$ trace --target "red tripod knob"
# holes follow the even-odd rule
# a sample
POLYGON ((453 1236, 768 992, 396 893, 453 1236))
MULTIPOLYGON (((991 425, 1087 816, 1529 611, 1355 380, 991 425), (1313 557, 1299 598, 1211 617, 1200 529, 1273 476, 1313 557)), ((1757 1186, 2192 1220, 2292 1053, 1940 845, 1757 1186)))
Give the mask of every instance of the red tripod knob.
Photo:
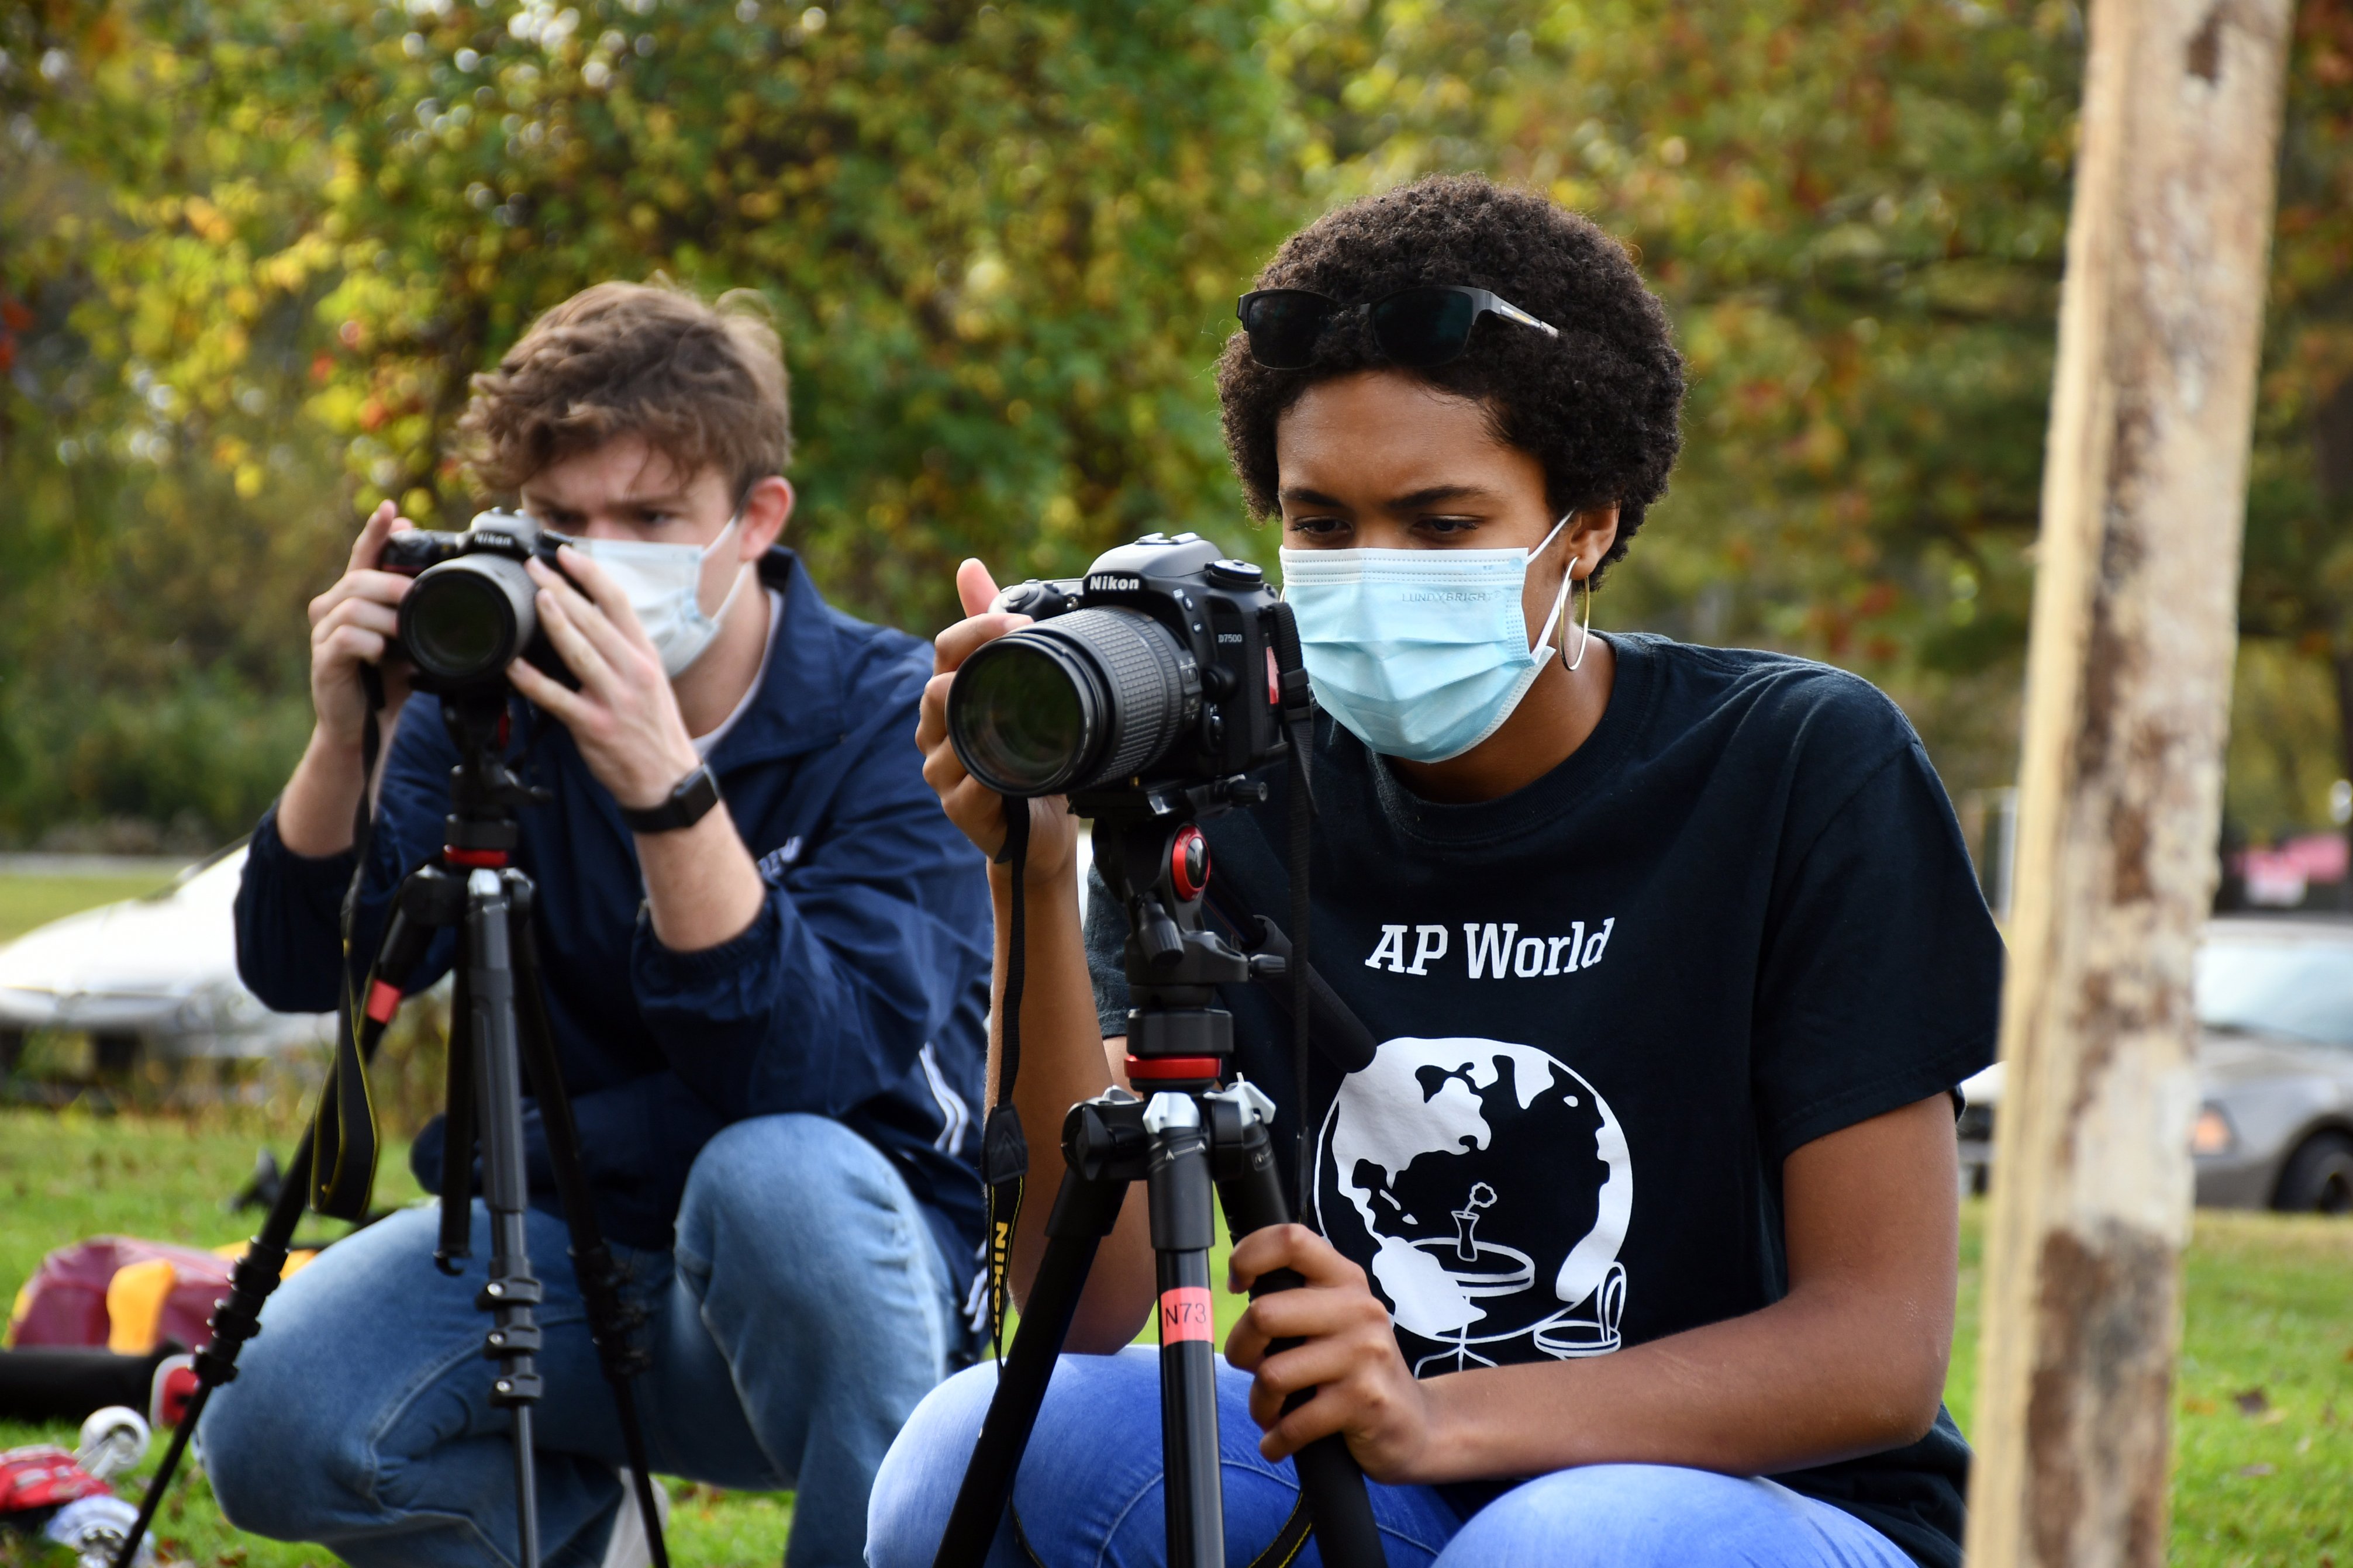
POLYGON ((1170 863, 1170 876, 1173 889, 1180 900, 1188 903, 1199 898, 1206 888, 1210 869, 1209 846, 1198 826, 1188 826, 1178 830, 1172 842, 1170 863))

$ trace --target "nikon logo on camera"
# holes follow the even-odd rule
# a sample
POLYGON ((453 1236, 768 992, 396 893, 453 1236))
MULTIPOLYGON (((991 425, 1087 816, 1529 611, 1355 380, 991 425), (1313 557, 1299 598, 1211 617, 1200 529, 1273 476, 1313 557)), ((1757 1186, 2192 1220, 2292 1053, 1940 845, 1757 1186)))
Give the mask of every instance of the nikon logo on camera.
POLYGON ((1089 576, 1086 580, 1087 592, 1134 592, 1143 590, 1144 581, 1138 577, 1105 574, 1089 576))

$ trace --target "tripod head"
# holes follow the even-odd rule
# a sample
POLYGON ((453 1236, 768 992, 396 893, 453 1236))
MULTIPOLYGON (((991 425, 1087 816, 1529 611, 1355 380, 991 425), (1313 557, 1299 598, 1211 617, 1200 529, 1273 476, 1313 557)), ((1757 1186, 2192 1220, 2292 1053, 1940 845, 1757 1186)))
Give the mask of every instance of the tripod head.
POLYGON ((1073 809, 1094 817, 1095 862, 1128 922, 1124 964, 1131 993, 1127 1034, 1130 1078, 1141 1086, 1177 1088, 1222 1082, 1232 1050, 1231 1016, 1215 1005, 1217 985, 1282 975, 1285 960, 1272 953, 1244 954, 1201 923, 1202 901, 1210 876, 1210 852, 1198 823, 1234 806, 1264 799, 1264 785, 1236 775, 1199 786, 1105 792, 1073 797, 1073 809))
POLYGON ((445 852, 500 856, 499 865, 519 841, 513 813, 521 807, 547 803, 552 793, 526 784, 507 763, 504 753, 511 733, 510 689, 502 679, 442 695, 442 720, 460 759, 450 773, 451 811, 445 822, 445 852))

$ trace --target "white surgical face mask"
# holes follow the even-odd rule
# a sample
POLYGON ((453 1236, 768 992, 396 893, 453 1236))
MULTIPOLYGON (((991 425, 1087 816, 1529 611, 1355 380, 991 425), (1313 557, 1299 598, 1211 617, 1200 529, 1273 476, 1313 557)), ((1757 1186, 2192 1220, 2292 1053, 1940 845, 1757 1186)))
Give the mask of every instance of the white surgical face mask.
POLYGON ((1282 549, 1285 601, 1293 606, 1306 669, 1318 703, 1376 752, 1421 763, 1442 762, 1467 752, 1495 732, 1535 683, 1551 653, 1548 634, 1566 604, 1573 580, 1568 575, 1535 637, 1525 627, 1522 599, 1528 566, 1567 527, 1566 516, 1535 549, 1282 549))
POLYGON ((740 509, 710 546, 608 539, 574 539, 572 546, 599 564, 620 584, 630 605, 661 658, 666 674, 673 679, 690 667, 712 643, 745 576, 740 566, 718 612, 707 615, 700 605, 700 580, 708 556, 726 547, 741 519, 740 509))

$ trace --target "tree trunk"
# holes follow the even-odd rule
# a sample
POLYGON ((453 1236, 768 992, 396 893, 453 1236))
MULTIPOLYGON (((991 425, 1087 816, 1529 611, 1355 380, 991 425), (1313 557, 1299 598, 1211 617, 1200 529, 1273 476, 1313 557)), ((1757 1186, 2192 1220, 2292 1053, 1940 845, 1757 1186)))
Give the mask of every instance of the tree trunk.
POLYGON ((2165 1558, 2171 1372, 2179 1323, 2179 1254, 2189 1228, 2189 1131, 2198 1105, 2189 973, 2212 889, 2244 492, 2289 13, 2288 0, 2093 0, 2081 142, 2063 296, 2029 677, 2003 1055, 2010 1066, 1997 1136, 1969 1553, 1973 1568, 2157 1565, 2165 1558))

